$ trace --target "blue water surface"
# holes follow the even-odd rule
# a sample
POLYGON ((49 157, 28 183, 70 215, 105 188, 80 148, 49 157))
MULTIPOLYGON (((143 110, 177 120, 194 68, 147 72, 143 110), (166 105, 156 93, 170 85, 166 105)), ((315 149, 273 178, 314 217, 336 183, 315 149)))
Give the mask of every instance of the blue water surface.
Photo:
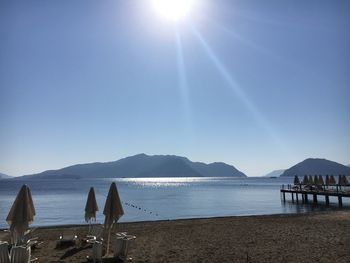
MULTIPOLYGON (((34 226, 40 226, 74 224, 84 224, 84 211, 87 195, 91 185, 95 188, 96 196, 99 209, 97 216, 97 222, 103 222, 103 210, 105 201, 111 182, 116 182, 125 213, 120 222, 150 221, 159 220, 212 217, 225 216, 258 215, 288 213, 300 213, 330 209, 338 209, 336 198, 331 198, 331 207, 327 208, 324 204, 324 200, 320 199, 319 206, 297 204, 289 201, 285 202, 280 200, 280 185, 291 183, 292 178, 177 178, 147 178, 87 179, 57 180, 53 179, 39 180, 8 179, 0 181, 0 228, 8 227, 5 220, 8 212, 22 184, 27 184, 31 189, 36 212, 34 226)), ((345 209, 349 207, 350 203, 345 197, 344 204, 345 209)))

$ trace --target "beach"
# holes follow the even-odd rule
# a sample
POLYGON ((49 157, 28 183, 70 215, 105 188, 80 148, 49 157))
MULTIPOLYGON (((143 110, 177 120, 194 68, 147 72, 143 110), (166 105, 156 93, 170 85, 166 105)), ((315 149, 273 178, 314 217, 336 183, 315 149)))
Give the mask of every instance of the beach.
MULTIPOLYGON (((118 223, 117 232, 126 231, 131 235, 136 235, 136 240, 130 243, 128 256, 132 258, 132 262, 267 262, 350 262, 350 211, 335 211, 333 212, 325 212, 302 214, 230 217, 146 222, 126 223, 118 223)), ((87 262, 87 258, 92 252, 91 246, 80 241, 87 232, 88 228, 86 224, 83 226, 65 226, 38 228, 33 232, 33 236, 39 237, 44 243, 32 251, 32 257, 38 258, 38 262, 87 262), (56 241, 60 234, 70 234, 77 233, 79 241, 75 247, 56 249, 56 241)), ((5 240, 9 237, 7 233, 1 232, 0 240, 5 240)))

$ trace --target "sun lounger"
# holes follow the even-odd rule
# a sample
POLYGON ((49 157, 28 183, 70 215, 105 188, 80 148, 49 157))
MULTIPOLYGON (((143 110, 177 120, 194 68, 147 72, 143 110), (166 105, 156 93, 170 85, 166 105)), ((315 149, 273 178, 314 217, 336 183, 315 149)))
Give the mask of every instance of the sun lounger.
POLYGON ((11 248, 10 257, 10 262, 13 263, 27 263, 32 262, 37 260, 36 258, 32 259, 31 258, 31 249, 29 245, 28 247, 22 246, 16 246, 11 248))
POLYGON ((8 244, 9 243, 5 242, 0 241, 0 262, 3 263, 10 263, 10 260, 8 248, 8 244))
POLYGON ((21 241, 17 244, 20 246, 29 246, 33 249, 38 247, 37 246, 42 244, 44 242, 39 242, 38 239, 40 238, 36 237, 32 237, 32 233, 35 231, 33 230, 28 232, 19 240, 21 241))
POLYGON ((69 234, 71 235, 60 235, 60 236, 56 243, 56 247, 60 247, 75 246, 77 242, 77 235, 73 234, 69 234))
POLYGON ((86 237, 86 241, 90 243, 93 243, 95 241, 101 241, 103 240, 102 236, 104 229, 105 228, 101 225, 95 225, 91 227, 91 231, 90 232, 86 237))

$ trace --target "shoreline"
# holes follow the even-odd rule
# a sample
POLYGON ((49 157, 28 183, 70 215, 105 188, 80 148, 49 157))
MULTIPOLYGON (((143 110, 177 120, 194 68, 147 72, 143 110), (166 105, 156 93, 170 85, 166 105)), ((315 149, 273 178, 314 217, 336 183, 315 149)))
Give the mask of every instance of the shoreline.
MULTIPOLYGON (((257 217, 255 218, 282 217, 280 218, 287 217, 297 217, 307 215, 312 215, 325 214, 337 212, 342 211, 350 211, 350 207, 344 207, 340 209, 329 210, 325 211, 308 211, 300 213, 280 213, 272 214, 250 215, 242 215, 222 216, 204 217, 188 218, 170 219, 150 220, 140 221, 120 222, 116 223, 119 225, 130 224, 141 224, 157 222, 161 223, 164 222, 177 222, 182 221, 203 220, 214 219, 245 218, 252 218, 257 217)), ((51 225, 31 226, 28 228, 39 229, 54 229, 84 227, 88 226, 88 223, 84 223, 80 224, 73 224, 51 225)), ((93 223, 90 225, 103 225, 103 222, 99 223, 93 223)), ((0 228, 0 232, 9 229, 7 228, 0 228)))

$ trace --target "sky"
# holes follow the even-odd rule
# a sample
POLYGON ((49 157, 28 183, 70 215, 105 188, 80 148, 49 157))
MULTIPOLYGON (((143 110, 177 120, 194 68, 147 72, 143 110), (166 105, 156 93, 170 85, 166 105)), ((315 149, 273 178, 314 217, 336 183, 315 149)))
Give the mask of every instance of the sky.
POLYGON ((221 161, 230 164, 250 176, 261 176, 273 170, 287 168, 309 157, 326 158, 346 165, 350 163, 350 1, 318 0, 295 1, 289 0, 193 0, 191 8, 181 19, 174 21, 160 14, 152 0, 131 0, 95 1, 85 0, 37 1, 18 1, 2 0, 0 6, 0 172, 15 176, 34 173, 80 163, 111 161, 139 153, 154 154, 171 154, 185 156, 194 161, 212 162, 221 161))

